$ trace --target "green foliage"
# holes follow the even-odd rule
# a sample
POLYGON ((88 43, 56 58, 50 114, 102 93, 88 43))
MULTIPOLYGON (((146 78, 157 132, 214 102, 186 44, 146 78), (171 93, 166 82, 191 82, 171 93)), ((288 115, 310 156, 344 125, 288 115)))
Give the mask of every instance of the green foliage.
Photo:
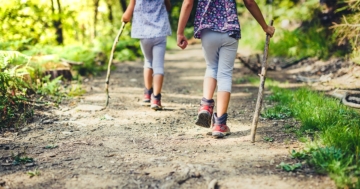
POLYGON ((48 40, 45 38, 54 37, 47 34, 53 33, 47 24, 51 24, 51 18, 42 15, 46 15, 46 12, 51 12, 50 7, 43 4, 39 4, 32 1, 27 1, 16 0, 4 2, 1 7, 0 12, 0 21, 1 19, 3 24, 0 29, 0 33, 4 34, 1 39, 0 43, 3 43, 7 41, 22 41, 19 43, 8 43, 12 50, 20 50, 24 48, 24 46, 18 46, 21 44, 25 45, 38 43, 43 41, 43 39, 48 40), (16 35, 13 34, 16 33, 16 35))
MULTIPOLYGON (((337 43, 336 38, 339 36, 327 27, 320 24, 320 20, 318 16, 320 12, 319 0, 299 1, 283 0, 285 1, 274 1, 272 5, 265 5, 264 2, 259 2, 260 7, 265 16, 266 22, 273 17, 276 30, 275 34, 271 40, 269 51, 270 56, 278 56, 295 58, 312 57, 314 56, 325 59, 331 56, 344 56, 348 49, 337 47, 337 43)), ((254 50, 263 51, 265 40, 265 35, 262 29, 254 19, 250 17, 244 7, 240 6, 239 11, 242 15, 240 17, 242 25, 242 38, 240 41, 240 45, 249 47, 254 50)))
POLYGON ((282 29, 278 29, 274 40, 271 44, 270 52, 269 53, 274 56, 291 57, 296 58, 311 57, 328 58, 330 55, 330 51, 332 46, 335 42, 335 40, 331 40, 331 36, 329 37, 323 37, 327 36, 326 29, 317 24, 309 28, 305 29, 298 28, 292 31, 282 29))
MULTIPOLYGON (((135 39, 130 37, 130 26, 127 26, 126 30, 123 32, 122 36, 119 41, 116 47, 115 55, 114 59, 121 61, 130 60, 135 60, 141 57, 142 59, 142 54, 140 46, 140 41, 139 39, 135 39)), ((110 54, 110 50, 112 49, 109 49, 109 56, 110 54)), ((110 41, 113 42, 113 39, 110 41)))
MULTIPOLYGON (((183 1, 171 0, 172 9, 169 15, 170 17, 170 24, 172 29, 174 33, 176 33, 178 24, 181 8, 183 1)), ((185 35, 188 39, 192 37, 193 35, 193 25, 195 17, 196 7, 198 0, 194 0, 194 7, 192 10, 186 26, 184 33, 185 35)))
POLYGON ((349 5, 345 8, 352 11, 352 13, 343 17, 341 22, 342 23, 338 24, 335 23, 332 27, 334 30, 336 34, 338 40, 340 44, 345 42, 347 39, 352 47, 352 53, 350 54, 350 58, 355 62, 359 64, 360 64, 360 47, 359 49, 360 43, 359 37, 360 35, 360 27, 359 23, 360 23, 358 18, 360 17, 360 0, 346 0, 348 1, 344 1, 349 5))
POLYGON ((26 156, 21 156, 21 154, 19 154, 13 157, 13 161, 12 164, 14 165, 18 165, 23 164, 30 163, 34 162, 34 159, 32 158, 30 158, 26 156))
POLYGON ((40 86, 37 87, 37 93, 43 95, 64 96, 62 95, 64 95, 60 90, 60 84, 62 76, 60 76, 52 80, 50 80, 50 75, 46 75, 48 76, 43 77, 40 86))
POLYGON ((262 117, 270 119, 274 119, 276 120, 288 118, 292 116, 292 113, 290 109, 286 106, 275 106, 274 108, 266 109, 264 113, 263 112, 262 117))
POLYGON ((311 165, 315 166, 318 171, 322 173, 328 173, 335 181, 339 187, 355 187, 356 178, 359 176, 360 164, 360 117, 359 113, 339 103, 337 99, 328 98, 323 93, 313 92, 305 88, 293 91, 277 88, 273 88, 274 94, 269 98, 271 102, 277 102, 275 106, 270 109, 274 109, 278 106, 288 108, 292 116, 301 121, 300 132, 313 136, 315 137, 313 143, 322 145, 317 145, 309 150, 298 152, 293 151, 291 155, 296 158, 301 158, 306 157, 308 161, 311 165))
POLYGON ((41 174, 41 172, 37 169, 33 170, 35 171, 28 171, 27 173, 30 177, 31 178, 35 176, 40 176, 41 174))
MULTIPOLYGON (((1 69, 0 76, 0 119, 1 123, 0 128, 9 127, 13 127, 17 128, 31 119, 34 113, 32 105, 31 99, 39 95, 46 96, 46 100, 48 100, 55 96, 54 100, 59 100, 66 95, 63 91, 66 91, 61 85, 61 76, 53 80, 50 80, 50 75, 41 77, 43 75, 35 75, 35 73, 38 68, 32 67, 31 56, 28 56, 16 51, 0 51, 0 65, 1 69), (37 81, 37 78, 41 78, 40 82, 33 83, 33 81, 37 81)), ((67 93, 71 96, 81 95, 85 92, 79 86, 75 87, 72 84, 68 89, 67 93)))
POLYGON ((269 142, 273 142, 274 140, 274 138, 269 136, 264 136, 263 139, 264 141, 269 142))
POLYGON ((1 70, 0 75, 0 94, 1 92, 0 101, 0 121, 1 123, 0 128, 8 126, 13 126, 17 127, 28 118, 32 116, 33 112, 32 108, 27 105, 28 100, 27 96, 27 92, 30 92, 31 87, 18 76, 17 72, 18 66, 13 67, 15 68, 10 68, 10 65, 16 57, 25 56, 18 52, 12 52, 0 51, 0 66, 1 70))
POLYGON ((73 85, 69 87, 67 92, 67 96, 72 97, 80 96, 86 93, 87 92, 83 89, 82 89, 80 85, 73 85))
POLYGON ((300 163, 290 164, 282 162, 276 167, 283 169, 284 171, 291 172, 296 171, 298 169, 302 168, 302 164, 300 163))
POLYGON ((297 152, 297 151, 293 149, 290 154, 292 158, 301 159, 305 159, 309 156, 305 153, 303 152, 297 152))
MULTIPOLYGON (((260 79, 259 77, 249 76, 251 77, 246 77, 236 78, 235 83, 237 84, 241 84, 247 82, 248 82, 254 85, 259 85, 260 83, 260 79)), ((265 84, 266 88, 267 87, 277 86, 280 85, 280 82, 270 79, 272 78, 267 78, 265 84)))

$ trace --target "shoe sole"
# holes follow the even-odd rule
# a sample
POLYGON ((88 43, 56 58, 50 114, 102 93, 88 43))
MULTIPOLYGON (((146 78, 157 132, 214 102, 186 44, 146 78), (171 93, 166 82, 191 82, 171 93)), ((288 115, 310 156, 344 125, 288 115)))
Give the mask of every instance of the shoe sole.
POLYGON ((207 128, 210 128, 211 122, 211 115, 208 113, 204 113, 206 112, 198 114, 197 119, 195 123, 196 125, 207 128))
POLYGON ((150 103, 150 100, 143 100, 144 103, 150 103))
POLYGON ((161 106, 155 105, 151 105, 151 109, 156 110, 161 110, 164 108, 161 106))
POLYGON ((216 138, 222 138, 226 136, 231 134, 231 132, 212 132, 212 136, 216 138))

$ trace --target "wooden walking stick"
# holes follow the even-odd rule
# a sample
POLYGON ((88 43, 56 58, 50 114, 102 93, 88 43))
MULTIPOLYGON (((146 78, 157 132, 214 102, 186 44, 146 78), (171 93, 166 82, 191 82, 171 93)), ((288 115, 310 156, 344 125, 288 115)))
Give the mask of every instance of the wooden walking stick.
MULTIPOLYGON (((258 122, 259 116, 261 109, 263 98, 264 88, 266 76, 267 65, 268 49, 269 49, 270 35, 267 35, 266 38, 266 42, 265 44, 263 57, 262 64, 261 73, 259 74, 260 78, 260 84, 259 88, 257 101, 252 124, 251 133, 251 142, 254 143, 255 141, 255 136, 258 122)), ((273 23, 273 20, 271 20, 270 24, 272 27, 273 23)))
POLYGON ((124 28, 126 23, 124 22, 122 22, 122 24, 118 33, 115 39, 112 47, 111 54, 109 60, 108 66, 106 79, 105 86, 106 95, 107 95, 106 99, 106 103, 104 109, 108 106, 110 97, 109 94, 108 88, 109 84, 110 74, 110 70, 114 55, 115 48, 118 42, 124 28))

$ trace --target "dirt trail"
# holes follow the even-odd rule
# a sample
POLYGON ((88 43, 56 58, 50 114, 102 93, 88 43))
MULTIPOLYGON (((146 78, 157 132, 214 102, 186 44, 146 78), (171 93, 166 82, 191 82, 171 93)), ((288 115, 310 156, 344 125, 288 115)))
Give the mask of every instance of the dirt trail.
MULTIPOLYGON (((166 55, 166 72, 163 90, 164 111, 155 111, 141 104, 143 88, 141 61, 116 64, 117 69, 112 72, 110 82, 110 106, 104 111, 94 111, 90 109, 104 105, 105 99, 104 86, 105 74, 83 83, 88 93, 81 98, 65 102, 58 107, 53 107, 37 113, 34 122, 18 133, 3 133, 2 137, 9 140, 0 140, 0 188, 200 188, 208 188, 209 183, 217 178, 218 188, 317 188, 336 188, 328 177, 315 174, 314 170, 305 166, 297 172, 289 173, 276 168, 281 162, 292 163, 297 162, 289 157, 290 149, 300 149, 303 145, 298 143, 294 136, 283 132, 284 124, 299 124, 291 120, 272 121, 268 120, 260 120, 256 144, 249 142, 251 120, 254 109, 258 87, 247 83, 238 84, 234 83, 231 103, 229 109, 229 124, 232 134, 224 139, 216 139, 206 135, 209 130, 195 126, 194 122, 202 92, 202 82, 205 66, 200 45, 195 45, 184 51, 177 50, 168 51, 166 55), (27 157, 35 158, 34 164, 18 165, 11 165, 11 156, 20 152, 25 152, 27 157), (41 175, 30 178, 25 172, 38 169, 41 175), (265 136, 273 138, 273 143, 262 140, 265 136)), ((237 63, 234 73, 234 80, 252 73, 237 63)))

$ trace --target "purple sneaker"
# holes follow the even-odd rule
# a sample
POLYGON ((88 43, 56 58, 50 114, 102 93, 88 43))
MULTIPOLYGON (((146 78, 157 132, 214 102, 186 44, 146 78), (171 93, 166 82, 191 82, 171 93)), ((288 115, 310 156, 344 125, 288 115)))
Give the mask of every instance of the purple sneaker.
POLYGON ((226 113, 224 114, 219 118, 218 118, 216 113, 214 113, 213 118, 212 132, 212 136, 216 137, 217 138, 222 138, 227 135, 231 135, 230 128, 226 125, 227 115, 226 113))
POLYGON ((214 104, 214 100, 206 100, 204 97, 201 102, 197 117, 195 124, 202 127, 209 128, 210 128, 211 123, 211 119, 213 112, 214 104))
POLYGON ((144 91, 144 93, 143 102, 148 103, 150 103, 151 100, 151 96, 153 92, 153 88, 149 89, 149 90, 145 88, 144 91))
POLYGON ((151 96, 151 109, 156 110, 160 110, 162 109, 161 102, 161 94, 159 94, 156 96, 155 97, 153 93, 151 96))

